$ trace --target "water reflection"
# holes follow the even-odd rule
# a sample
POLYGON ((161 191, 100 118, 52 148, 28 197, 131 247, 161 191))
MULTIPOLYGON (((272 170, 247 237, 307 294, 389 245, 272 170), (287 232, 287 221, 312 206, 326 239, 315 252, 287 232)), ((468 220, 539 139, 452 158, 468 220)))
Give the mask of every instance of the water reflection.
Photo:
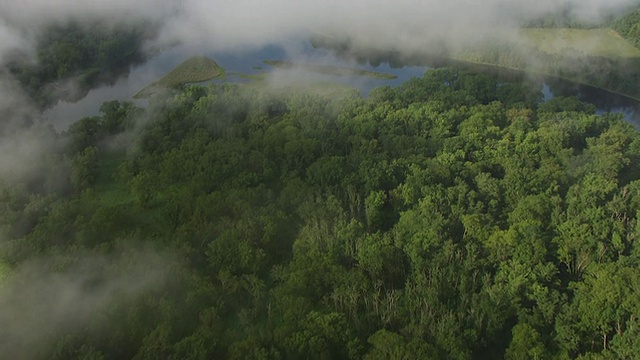
POLYGON ((634 100, 627 97, 616 94, 596 88, 577 84, 566 81, 552 79, 547 81, 546 85, 551 96, 575 96, 586 102, 594 104, 596 106, 598 114, 603 114, 608 112, 615 113, 619 113, 623 114, 625 120, 632 124, 640 131, 640 102, 634 100))
POLYGON ((43 112, 42 116, 44 120, 49 122, 58 130, 65 130, 72 123, 84 117, 98 114, 101 105, 106 101, 115 100, 125 101, 130 101, 143 106, 146 104, 146 100, 136 100, 132 98, 135 93, 150 83, 156 80, 182 61, 184 60, 184 54, 178 49, 172 49, 152 58, 142 65, 132 67, 128 75, 119 78, 111 84, 103 86, 90 90, 84 98, 76 102, 71 102, 61 101, 57 104, 49 109, 43 112))
MULTIPOLYGON (((427 64, 413 61, 410 66, 404 66, 396 61, 376 61, 374 66, 369 62, 335 55, 331 50, 313 47, 309 44, 303 44, 295 48, 285 48, 273 45, 254 51, 221 52, 212 50, 203 53, 217 61, 229 73, 254 74, 272 69, 262 62, 268 59, 350 67, 393 74, 398 77, 392 80, 366 77, 353 77, 322 75, 324 79, 357 88, 363 96, 367 96, 372 89, 384 85, 396 86, 414 77, 419 77, 430 68, 427 64)), ((132 96, 147 85, 156 80, 181 62, 194 55, 203 55, 201 51, 179 47, 175 47, 152 58, 142 65, 133 67, 127 77, 122 77, 109 86, 103 86, 89 91, 86 97, 75 103, 61 102, 43 113, 43 118, 52 123, 57 130, 64 130, 72 123, 85 116, 97 115, 101 104, 106 101, 112 100, 131 101, 142 106, 146 105, 146 100, 134 100, 132 96)), ((556 96, 577 96, 582 100, 596 104, 599 113, 610 112, 623 113, 626 120, 631 122, 640 129, 640 103, 622 96, 556 79, 532 79, 521 72, 486 68, 480 70, 491 72, 506 80, 521 80, 526 77, 528 81, 535 81, 540 84, 546 99, 556 96)))

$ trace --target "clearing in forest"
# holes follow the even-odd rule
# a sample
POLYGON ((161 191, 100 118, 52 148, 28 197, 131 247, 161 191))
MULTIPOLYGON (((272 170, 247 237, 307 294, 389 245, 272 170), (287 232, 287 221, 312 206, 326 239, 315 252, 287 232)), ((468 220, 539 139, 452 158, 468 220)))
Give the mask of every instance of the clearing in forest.
POLYGON ((522 30, 522 35, 540 51, 554 55, 562 55, 568 52, 576 52, 584 54, 586 56, 592 56, 612 58, 640 58, 640 50, 620 36, 618 33, 610 29, 586 29, 564 28, 528 28, 522 30))

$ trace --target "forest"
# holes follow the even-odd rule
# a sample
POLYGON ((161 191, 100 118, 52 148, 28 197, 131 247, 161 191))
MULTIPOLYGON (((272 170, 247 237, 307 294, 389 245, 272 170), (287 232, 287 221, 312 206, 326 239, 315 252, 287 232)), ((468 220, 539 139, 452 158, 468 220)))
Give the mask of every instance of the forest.
POLYGON ((594 106, 570 97, 542 101, 540 90, 523 82, 502 82, 491 76, 442 67, 397 87, 378 87, 365 99, 356 94, 334 97, 302 92, 278 92, 237 84, 192 85, 151 99, 147 109, 114 100, 103 104, 99 115, 80 119, 64 132, 51 134, 59 145, 47 155, 50 170, 20 183, 3 182, 0 193, 0 288, 36 294, 25 266, 49 275, 53 284, 80 283, 72 290, 84 300, 73 309, 75 313, 92 304, 85 322, 35 316, 19 325, 26 335, 17 337, 10 326, 0 327, 0 343, 15 358, 58 359, 640 359, 640 247, 640 135, 617 114, 596 115, 594 106), (157 276, 139 291, 130 290, 139 273, 157 276), (44 324, 57 329, 35 337, 44 324))

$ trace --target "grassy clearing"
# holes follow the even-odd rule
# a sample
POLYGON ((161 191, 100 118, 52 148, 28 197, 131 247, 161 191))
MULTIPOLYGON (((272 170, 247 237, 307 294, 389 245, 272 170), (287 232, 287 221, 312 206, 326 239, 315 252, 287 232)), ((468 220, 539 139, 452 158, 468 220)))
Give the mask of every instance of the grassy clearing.
POLYGON ((483 65, 512 70, 523 71, 527 73, 551 77, 606 90, 635 99, 640 100, 640 50, 609 29, 523 29, 519 41, 497 40, 477 44, 447 55, 449 59, 473 65, 483 65))
POLYGON ((224 69, 217 64, 214 60, 203 56, 195 56, 181 63, 157 81, 149 85, 134 95, 134 98, 145 98, 160 90, 158 89, 176 87, 184 84, 201 82, 210 80, 225 75, 224 69))
POLYGON ((167 87, 172 87, 188 83, 193 83, 211 80, 224 74, 224 69, 219 66, 214 60, 203 56, 197 56, 189 59, 180 64, 160 79, 156 84, 167 87))
POLYGON ((104 156, 99 165, 99 175, 94 186, 95 192, 98 196, 101 204, 105 206, 112 206, 130 203, 135 200, 127 185, 118 179, 118 174, 120 167, 127 155, 123 152, 121 153, 110 153, 104 156))
POLYGON ((620 36, 618 33, 610 29, 584 29, 562 28, 533 28, 522 30, 522 34, 525 40, 532 44, 540 51, 550 54, 556 54, 561 55, 569 51, 581 53, 587 56, 594 56, 612 58, 640 58, 640 50, 620 36))
POLYGON ((359 69, 347 68, 332 66, 301 64, 291 62, 271 60, 265 60, 264 63, 273 67, 284 69, 299 69, 303 71, 311 72, 328 75, 343 76, 364 76, 373 78, 386 79, 392 80, 398 77, 392 74, 371 71, 359 69))

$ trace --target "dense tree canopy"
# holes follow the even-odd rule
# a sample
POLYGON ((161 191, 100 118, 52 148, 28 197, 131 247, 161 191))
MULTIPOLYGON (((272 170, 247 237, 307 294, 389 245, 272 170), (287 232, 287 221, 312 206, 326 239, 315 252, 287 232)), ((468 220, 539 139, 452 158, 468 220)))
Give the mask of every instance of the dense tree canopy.
POLYGON ((59 359, 212 359, 489 359, 640 358, 637 342, 640 307, 640 250, 636 245, 640 227, 640 135, 617 115, 595 115, 593 107, 567 97, 538 105, 542 94, 518 83, 500 83, 490 76, 439 68, 395 88, 378 88, 366 100, 356 96, 336 98, 305 93, 271 93, 240 85, 189 86, 167 99, 158 98, 144 111, 126 103, 105 103, 100 116, 81 119, 63 135, 69 140, 64 163, 68 165, 72 190, 54 195, 6 183, 0 192, 2 248, 0 282, 30 260, 55 254, 66 254, 47 269, 59 272, 86 252, 117 257, 123 247, 153 246, 175 255, 166 265, 172 270, 165 286, 128 301, 109 304, 86 325, 53 335, 38 345, 36 357, 59 359))
POLYGON ((613 20, 610 25, 612 29, 616 30, 622 36, 629 41, 633 43, 637 46, 640 46, 640 8, 636 8, 624 15, 614 19, 613 20))

